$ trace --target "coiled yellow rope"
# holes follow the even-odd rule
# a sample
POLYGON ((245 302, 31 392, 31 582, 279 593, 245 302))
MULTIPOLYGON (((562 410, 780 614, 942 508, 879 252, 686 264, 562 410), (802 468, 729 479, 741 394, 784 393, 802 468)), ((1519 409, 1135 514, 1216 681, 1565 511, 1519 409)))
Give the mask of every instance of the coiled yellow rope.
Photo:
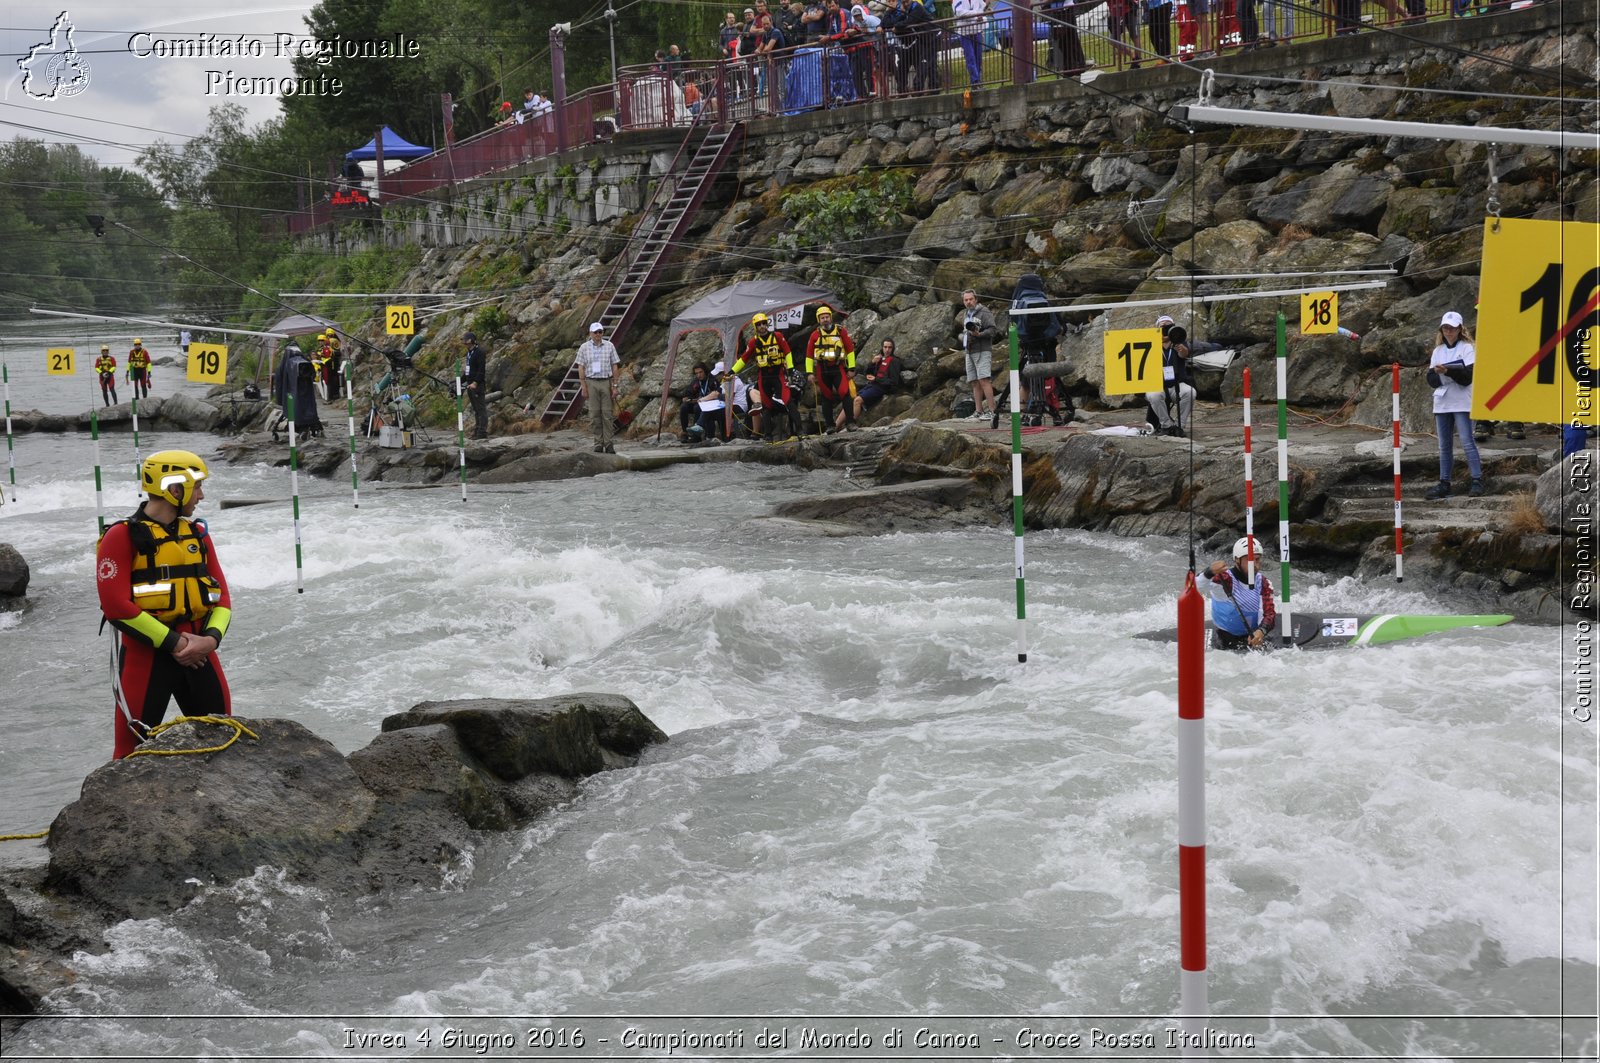
MULTIPOLYGON (((188 723, 221 725, 232 729, 233 733, 223 744, 209 747, 189 749, 157 749, 139 748, 128 754, 127 759, 142 755, 176 755, 221 752, 239 740, 242 734, 259 741, 259 736, 232 717, 207 715, 203 716, 181 716, 150 729, 146 735, 147 739, 177 725, 188 723)), ((33 840, 47 837, 49 830, 25 834, 0 835, 0 842, 15 840, 33 840)))

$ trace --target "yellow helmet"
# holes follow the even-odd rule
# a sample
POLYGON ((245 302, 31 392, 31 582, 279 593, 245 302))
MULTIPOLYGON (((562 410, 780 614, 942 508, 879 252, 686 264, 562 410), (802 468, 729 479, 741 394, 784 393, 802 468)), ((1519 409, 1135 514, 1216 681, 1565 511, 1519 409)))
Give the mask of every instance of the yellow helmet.
POLYGON ((770 326, 770 318, 765 313, 757 313, 751 318, 751 326, 757 326, 765 324, 770 326))
POLYGON ((102 353, 109 353, 110 348, 108 344, 102 344, 100 349, 102 353))
POLYGON ((168 450, 155 453, 146 458, 142 467, 142 487, 151 498, 162 498, 181 509, 193 499, 196 485, 208 476, 207 466, 197 454, 182 450, 168 450))
POLYGON ((826 304, 820 304, 815 311, 815 315, 819 317, 824 314, 831 316, 834 314, 831 307, 826 304))
POLYGON ((135 338, 132 343, 136 346, 142 345, 142 338, 135 338))

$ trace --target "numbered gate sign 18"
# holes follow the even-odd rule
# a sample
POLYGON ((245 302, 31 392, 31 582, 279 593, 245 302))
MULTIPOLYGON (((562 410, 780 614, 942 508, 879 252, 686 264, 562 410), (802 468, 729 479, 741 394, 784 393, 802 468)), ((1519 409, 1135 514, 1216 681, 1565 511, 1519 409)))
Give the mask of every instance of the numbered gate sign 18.
POLYGON ((188 349, 186 380, 193 382, 216 384, 224 383, 226 378, 228 350, 226 345, 203 343, 191 343, 188 349))
POLYGON ((1104 372, 1105 390, 1107 394, 1141 394, 1162 391, 1165 385, 1164 362, 1161 344, 1161 332, 1158 328, 1107 331, 1104 340, 1104 372))
POLYGON ((1338 295, 1334 292, 1326 291, 1302 294, 1300 330, 1303 335, 1335 334, 1338 330, 1338 295))
POLYGON ((71 376, 75 375, 75 350, 71 348, 50 348, 46 350, 47 366, 47 375, 54 375, 71 376))
POLYGON ((1473 418, 1595 427, 1600 399, 1600 357, 1595 350, 1600 341, 1600 224, 1518 219, 1485 222, 1473 386, 1473 418))
POLYGON ((414 308, 408 305, 387 305, 385 314, 386 330, 388 335, 413 335, 415 330, 414 308))

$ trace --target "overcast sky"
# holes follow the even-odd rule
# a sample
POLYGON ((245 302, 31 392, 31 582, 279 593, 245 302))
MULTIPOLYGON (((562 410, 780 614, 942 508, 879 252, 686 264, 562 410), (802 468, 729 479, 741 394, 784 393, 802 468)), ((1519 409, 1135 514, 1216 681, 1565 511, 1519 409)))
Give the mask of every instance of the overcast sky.
MULTIPOLYGON (((290 55, 280 55, 275 34, 292 34, 298 44, 306 39, 305 17, 313 2, 254 4, 217 0, 205 9, 192 2, 128 0, 41 4, 34 0, 8 4, 0 25, 0 141, 20 135, 74 144, 106 165, 131 166, 138 151, 158 138, 176 145, 204 130, 210 108, 230 101, 244 106, 252 126, 279 113, 278 97, 245 95, 223 80, 230 70, 237 78, 283 78, 292 74, 290 55), (74 29, 72 42, 87 70, 87 80, 76 94, 39 99, 55 84, 72 81, 70 63, 51 62, 52 50, 43 48, 28 65, 36 76, 25 89, 19 65, 35 46, 51 40, 51 29, 64 10, 74 29), (198 40, 203 33, 233 41, 239 35, 260 43, 263 56, 139 57, 133 51, 151 51, 154 40, 198 40), (49 78, 51 66, 68 72, 66 78, 49 78)), ((54 53, 67 52, 66 40, 58 39, 54 53)))

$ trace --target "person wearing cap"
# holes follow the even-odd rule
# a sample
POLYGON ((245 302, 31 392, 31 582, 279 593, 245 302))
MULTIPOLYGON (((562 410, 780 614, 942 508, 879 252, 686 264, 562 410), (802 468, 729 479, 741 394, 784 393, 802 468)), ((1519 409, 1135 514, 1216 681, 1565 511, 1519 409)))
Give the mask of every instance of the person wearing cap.
POLYGON ((1232 552, 1232 563, 1218 559, 1196 577, 1197 590, 1211 599, 1214 648, 1220 649, 1259 649, 1265 647, 1267 635, 1272 629, 1277 618, 1272 585, 1263 573, 1260 542, 1252 536, 1245 536, 1235 542, 1232 552))
POLYGON ((605 335, 603 323, 595 322, 589 326, 589 338, 579 347, 578 356, 582 371, 581 385, 583 398, 589 406, 596 443, 593 450, 597 453, 615 453, 613 438, 613 427, 619 375, 621 371, 620 357, 615 346, 605 335))
POLYGON ((1475 442, 1471 416, 1473 367, 1475 359, 1475 346, 1460 314, 1451 310, 1442 316, 1437 335, 1438 342, 1431 355, 1426 380, 1433 389, 1433 405, 1439 442, 1439 483, 1424 494, 1427 500, 1445 499, 1452 494, 1453 454, 1453 436, 1460 439, 1471 472, 1470 496, 1480 496, 1485 492, 1480 455, 1475 442))
POLYGON ((118 402, 115 377, 117 362, 108 345, 103 344, 98 357, 93 366, 98 375, 104 404, 108 407, 118 402))
POLYGON ((1186 429, 1192 431, 1192 416, 1196 393, 1188 363, 1191 349, 1186 330, 1167 315, 1161 315, 1155 323, 1162 333, 1163 389, 1145 394, 1155 434, 1184 437, 1186 429))
POLYGON ((712 375, 722 386, 725 398, 731 409, 731 424, 727 429, 727 438, 730 442, 736 438, 748 438, 754 434, 751 426, 749 389, 742 378, 728 371, 726 362, 719 361, 712 367, 712 375))
POLYGON ((820 408, 820 426, 828 435, 836 431, 834 408, 836 404, 841 407, 839 416, 851 430, 855 430, 855 348, 852 338, 842 325, 835 325, 832 308, 824 304, 817 307, 815 314, 817 326, 809 337, 805 359, 806 374, 815 380, 820 408))
POLYGON ((462 376, 463 389, 472 406, 475 425, 471 439, 487 439, 488 415, 486 401, 486 356, 477 343, 475 333, 467 332, 463 338, 467 348, 462 376))

